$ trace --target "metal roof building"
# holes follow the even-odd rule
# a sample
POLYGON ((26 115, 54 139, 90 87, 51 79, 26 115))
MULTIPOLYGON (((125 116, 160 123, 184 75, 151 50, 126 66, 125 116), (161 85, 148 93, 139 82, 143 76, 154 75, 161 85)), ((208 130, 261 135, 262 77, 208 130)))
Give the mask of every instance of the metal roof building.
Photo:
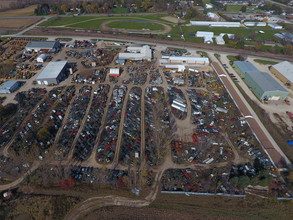
POLYGON ((282 87, 272 76, 267 73, 259 71, 254 65, 249 62, 245 61, 236 61, 232 64, 241 77, 251 90, 256 96, 258 99, 263 100, 285 100, 289 94, 287 90, 282 87))
POLYGON ((282 82, 291 89, 293 90, 293 64, 287 61, 284 61, 279 63, 275 65, 273 65, 270 69, 270 71, 282 82))
POLYGON ((60 45, 59 41, 30 41, 25 48, 27 52, 28 51, 37 51, 35 52, 42 51, 52 51, 54 52, 58 47, 59 49, 60 45))
POLYGON ((0 85, 0 93, 4 94, 8 94, 13 92, 17 90, 21 85, 20 82, 16 81, 8 81, 4 82, 4 83, 0 85))
POLYGON ((248 27, 263 27, 267 25, 267 23, 265 22, 244 22, 243 24, 248 27))
POLYGON ((144 46, 130 46, 127 48, 127 52, 125 52, 119 53, 119 59, 123 59, 138 60, 146 60, 150 61, 152 58, 152 51, 150 47, 151 46, 146 45, 144 46))
POLYGON ((57 84, 61 82, 66 77, 65 72, 67 64, 67 61, 58 61, 56 62, 49 62, 48 64, 38 76, 36 79, 37 83, 41 85, 57 84))
POLYGON ((190 24, 196 26, 203 26, 220 27, 239 27, 241 26, 240 22, 225 22, 209 21, 190 21, 190 24))
POLYGON ((169 56, 171 57, 165 56, 167 58, 163 59, 160 59, 160 65, 166 65, 170 64, 177 65, 196 66, 201 65, 208 65, 209 63, 209 59, 206 57, 191 57, 173 56, 169 56))

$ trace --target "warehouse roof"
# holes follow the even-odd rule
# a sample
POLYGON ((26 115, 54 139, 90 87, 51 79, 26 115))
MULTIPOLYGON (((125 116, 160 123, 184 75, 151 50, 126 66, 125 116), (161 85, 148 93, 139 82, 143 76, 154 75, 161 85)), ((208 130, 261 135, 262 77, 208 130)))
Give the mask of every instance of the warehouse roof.
POLYGON ((245 61, 235 61, 234 63, 242 72, 257 71, 258 71, 258 70, 254 65, 249 62, 245 61))
POLYGON ((56 41, 31 41, 27 44, 26 48, 33 48, 46 49, 50 49, 54 48, 56 43, 58 42, 56 41))
POLYGON ((58 61, 56 62, 52 62, 48 63, 48 64, 38 76, 36 79, 37 80, 52 78, 57 78, 60 73, 63 69, 64 67, 67 63, 67 61, 58 61))
POLYGON ((15 83, 18 83, 18 81, 10 80, 12 81, 7 81, 0 85, 0 90, 8 90, 13 86, 14 86, 15 83))
POLYGON ((293 82, 293 64, 287 61, 282 61, 284 62, 281 62, 275 65, 272 66, 285 77, 291 82, 293 82))
POLYGON ((169 60, 178 61, 176 60, 181 61, 186 61, 190 60, 203 61, 208 62, 209 60, 208 58, 204 57, 191 57, 175 56, 171 56, 170 55, 169 60))
POLYGON ((272 76, 267 73, 258 71, 248 71, 250 72, 246 72, 259 86, 263 91, 277 91, 275 90, 286 92, 288 91, 282 87, 272 76))

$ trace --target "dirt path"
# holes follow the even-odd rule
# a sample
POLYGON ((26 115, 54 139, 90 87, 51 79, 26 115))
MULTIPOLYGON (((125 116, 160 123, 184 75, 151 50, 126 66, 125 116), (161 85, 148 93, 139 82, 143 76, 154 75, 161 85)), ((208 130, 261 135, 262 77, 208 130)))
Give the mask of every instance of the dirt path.
POLYGON ((10 189, 17 186, 19 184, 29 175, 38 168, 42 164, 38 161, 35 161, 30 169, 19 178, 16 180, 8 184, 2 185, 0 185, 0 191, 2 191, 10 189))
POLYGON ((169 33, 172 29, 170 26, 159 22, 157 23, 161 25, 164 27, 164 30, 142 30, 130 29, 116 28, 112 28, 108 27, 108 24, 119 21, 120 20, 110 20, 103 22, 100 26, 100 30, 103 31, 109 32, 113 32, 130 33, 128 32, 135 33, 133 32, 148 34, 165 34, 169 33))

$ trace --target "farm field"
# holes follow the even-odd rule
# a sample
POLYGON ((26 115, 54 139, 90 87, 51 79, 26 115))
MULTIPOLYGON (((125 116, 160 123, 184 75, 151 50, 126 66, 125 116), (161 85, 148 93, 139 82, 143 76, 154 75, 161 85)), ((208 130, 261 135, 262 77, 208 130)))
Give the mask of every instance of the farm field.
POLYGON ((21 19, 0 19, 0 27, 3 28, 15 28, 17 29, 26 27, 31 25, 35 23, 41 19, 37 18, 23 18, 21 19))
POLYGON ((34 11, 37 6, 38 5, 33 5, 25 8, 12 10, 10 10, 2 12, 0 12, 0 17, 13 16, 29 16, 34 14, 34 11))

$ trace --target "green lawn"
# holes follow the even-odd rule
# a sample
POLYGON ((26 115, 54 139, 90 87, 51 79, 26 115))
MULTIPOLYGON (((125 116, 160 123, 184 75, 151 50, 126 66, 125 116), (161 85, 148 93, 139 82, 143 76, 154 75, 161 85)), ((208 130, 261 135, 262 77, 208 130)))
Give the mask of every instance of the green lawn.
POLYGON ((260 64, 267 65, 274 65, 278 63, 278 62, 271 61, 267 60, 258 59, 254 59, 254 61, 260 64))
POLYGON ((229 60, 234 62, 235 61, 240 61, 235 57, 237 56, 228 55, 227 57, 229 60))
POLYGON ((128 13, 128 9, 127 8, 117 7, 118 8, 113 8, 112 11, 113 14, 124 14, 128 13))
POLYGON ((88 16, 84 17, 75 17, 71 16, 73 17, 61 17, 51 18, 47 21, 44 22, 39 25, 42 26, 61 26, 71 24, 73 23, 86 21, 97 17, 88 16))
POLYGON ((164 28, 163 26, 157 23, 144 23, 136 22, 135 19, 132 23, 132 21, 116 21, 108 24, 108 27, 113 28, 133 29, 138 30, 144 29, 155 30, 163 30, 164 28))
POLYGON ((227 10, 225 10, 230 12, 233 11, 240 11, 240 10, 242 7, 242 5, 227 5, 227 10))

